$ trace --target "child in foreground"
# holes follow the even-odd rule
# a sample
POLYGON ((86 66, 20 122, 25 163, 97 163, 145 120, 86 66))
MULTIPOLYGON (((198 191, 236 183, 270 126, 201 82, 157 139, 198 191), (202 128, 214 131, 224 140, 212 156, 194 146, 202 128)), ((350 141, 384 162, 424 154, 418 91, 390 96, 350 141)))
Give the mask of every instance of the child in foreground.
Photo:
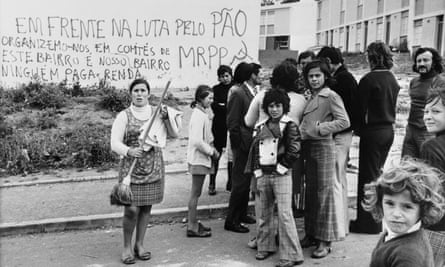
POLYGON ((442 188, 440 184, 440 172, 423 163, 408 159, 404 159, 396 166, 382 174, 377 181, 366 185, 363 206, 366 211, 370 212, 377 221, 382 221, 384 230, 383 234, 379 240, 372 254, 370 266, 374 267, 421 266, 425 267, 434 266, 433 254, 430 242, 423 227, 436 223, 444 214, 444 199, 441 193, 442 188))

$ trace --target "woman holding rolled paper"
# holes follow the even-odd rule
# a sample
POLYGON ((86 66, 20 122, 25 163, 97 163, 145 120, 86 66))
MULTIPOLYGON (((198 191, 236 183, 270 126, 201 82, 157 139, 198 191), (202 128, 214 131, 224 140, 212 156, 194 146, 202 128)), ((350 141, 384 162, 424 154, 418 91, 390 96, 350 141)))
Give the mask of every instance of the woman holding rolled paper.
POLYGON ((129 90, 132 105, 118 114, 112 126, 111 135, 111 149, 121 156, 119 168, 119 179, 121 183, 125 176, 130 176, 130 187, 132 195, 131 204, 124 204, 123 229, 124 247, 121 259, 124 264, 134 264, 137 258, 141 260, 147 260, 151 259, 151 253, 144 247, 143 242, 152 206, 163 201, 164 185, 164 176, 165 172, 162 151, 168 137, 176 137, 181 123, 181 113, 175 110, 162 105, 157 108, 149 105, 150 87, 146 79, 135 79, 130 85, 129 90), (132 247, 132 235, 136 227, 136 236, 134 247, 132 247), (134 168, 129 167, 135 162, 134 168), (153 116, 153 123, 150 122, 153 116))

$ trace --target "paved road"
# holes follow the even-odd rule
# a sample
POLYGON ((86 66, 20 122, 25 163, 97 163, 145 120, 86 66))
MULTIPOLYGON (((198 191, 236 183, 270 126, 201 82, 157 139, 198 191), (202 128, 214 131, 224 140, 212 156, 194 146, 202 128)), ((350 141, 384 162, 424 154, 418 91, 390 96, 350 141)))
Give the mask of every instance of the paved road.
MULTIPOLYGON (((122 266, 119 261, 121 252, 122 232, 121 228, 114 228, 89 231, 80 231, 53 233, 7 237, 0 239, 1 254, 0 259, 0 266, 45 266, 49 267, 54 266, 74 267, 83 266, 97 267, 102 266, 122 266)), ((152 252, 153 258, 147 262, 138 261, 135 266, 165 266, 169 267, 202 266, 228 266, 232 267, 257 266, 272 266, 279 260, 277 253, 264 261, 258 261, 254 259, 255 251, 245 246, 252 234, 237 234, 223 230, 223 221, 216 219, 203 222, 212 227, 213 237, 205 239, 191 239, 185 237, 185 227, 182 223, 155 225, 148 229, 145 241, 147 248, 152 252)), ((333 251, 327 258, 318 260, 310 258, 311 249, 305 249, 305 266, 353 267, 368 266, 371 252, 377 241, 378 235, 366 235, 350 234, 345 241, 333 243, 333 251)), ((299 232, 301 238, 303 234, 299 232)))

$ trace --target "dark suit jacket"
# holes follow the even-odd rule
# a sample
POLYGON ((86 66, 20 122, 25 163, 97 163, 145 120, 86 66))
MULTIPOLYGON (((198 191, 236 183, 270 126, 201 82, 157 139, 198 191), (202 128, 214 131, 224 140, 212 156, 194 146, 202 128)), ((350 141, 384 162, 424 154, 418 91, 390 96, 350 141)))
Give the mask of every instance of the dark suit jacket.
POLYGON ((230 138, 231 146, 233 150, 240 150, 247 154, 249 150, 252 140, 253 129, 246 126, 244 121, 244 117, 246 113, 253 98, 253 96, 245 84, 242 84, 231 93, 228 101, 227 110, 227 124, 228 130, 230 134, 230 138))

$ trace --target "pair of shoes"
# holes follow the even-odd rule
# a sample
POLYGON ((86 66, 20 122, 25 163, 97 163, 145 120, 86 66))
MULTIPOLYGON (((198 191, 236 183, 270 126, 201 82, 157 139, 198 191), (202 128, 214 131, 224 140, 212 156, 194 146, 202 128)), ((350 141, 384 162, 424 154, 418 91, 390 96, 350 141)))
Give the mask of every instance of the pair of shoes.
POLYGON ((136 262, 135 257, 132 255, 128 255, 128 256, 121 258, 122 263, 128 265, 137 263, 136 262))
POLYGON ((198 222, 198 227, 199 227, 198 231, 205 231, 210 232, 211 230, 211 228, 203 225, 201 222, 198 222))
POLYGON ((250 230, 246 227, 240 224, 229 223, 225 223, 224 228, 225 230, 234 232, 239 233, 248 233, 249 231, 250 230))
POLYGON ((243 223, 250 224, 255 224, 256 222, 256 220, 252 217, 248 215, 244 216, 243 219, 242 217, 240 221, 243 223))
POLYGON ((296 265, 300 265, 303 264, 304 260, 299 261, 295 261, 287 260, 280 259, 278 263, 274 266, 279 267, 291 267, 296 265))
POLYGON ((312 252, 311 257, 314 258, 318 259, 326 257, 328 254, 332 252, 332 248, 330 247, 325 247, 323 248, 318 248, 312 252))
POLYGON ((208 195, 212 196, 217 194, 217 192, 215 188, 209 188, 208 195))
POLYGON ((252 249, 257 249, 257 238, 255 237, 253 237, 247 244, 248 247, 252 249))
POLYGON ((301 247, 304 248, 308 248, 314 246, 318 245, 317 244, 317 240, 314 238, 310 236, 306 235, 300 242, 301 247))
POLYGON ((267 251, 258 251, 255 256, 256 259, 259 260, 264 260, 269 257, 272 253, 267 251))
POLYGON ((135 248, 134 250, 135 256, 139 259, 144 261, 152 259, 151 258, 151 252, 147 251, 143 252, 144 253, 139 253, 139 251, 135 248))
POLYGON ((202 238, 211 237, 211 232, 209 231, 202 231, 198 230, 197 232, 189 229, 187 229, 187 237, 197 237, 202 238))

